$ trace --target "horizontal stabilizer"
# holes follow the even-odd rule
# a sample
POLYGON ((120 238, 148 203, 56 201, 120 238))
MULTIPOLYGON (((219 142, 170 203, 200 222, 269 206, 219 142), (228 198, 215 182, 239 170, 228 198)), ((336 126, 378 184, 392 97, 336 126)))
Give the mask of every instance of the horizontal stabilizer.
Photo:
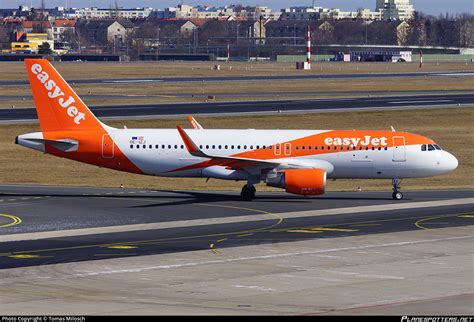
POLYGON ((37 133, 33 133, 21 135, 16 137, 15 142, 17 144, 38 150, 44 152, 46 146, 50 146, 55 148, 64 152, 73 152, 78 150, 79 144, 78 140, 68 139, 52 140, 44 139, 42 133, 38 132, 37 133))

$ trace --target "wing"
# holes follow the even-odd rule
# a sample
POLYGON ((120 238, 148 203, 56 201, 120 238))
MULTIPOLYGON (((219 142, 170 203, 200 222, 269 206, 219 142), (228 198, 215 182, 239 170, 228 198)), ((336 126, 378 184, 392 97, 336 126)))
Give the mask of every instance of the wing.
POLYGON ((217 163, 221 165, 226 166, 233 169, 254 168, 263 168, 272 169, 278 167, 283 163, 276 161, 270 161, 257 159, 245 158, 234 157, 228 156, 220 156, 210 155, 202 151, 186 133, 180 126, 177 126, 178 131, 189 153, 194 156, 198 157, 211 159, 212 163, 217 163))

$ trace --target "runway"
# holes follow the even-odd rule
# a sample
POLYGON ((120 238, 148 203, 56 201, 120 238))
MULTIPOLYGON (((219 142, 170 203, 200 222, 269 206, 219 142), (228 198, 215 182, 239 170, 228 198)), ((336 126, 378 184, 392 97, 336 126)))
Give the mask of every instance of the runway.
POLYGON ((474 223, 474 190, 428 191, 406 191, 404 201, 393 201, 389 192, 336 192, 315 198, 303 198, 282 193, 260 193, 254 202, 241 202, 237 193, 215 192, 171 191, 21 186, 0 186, 0 269, 74 262, 188 252, 199 250, 207 250, 216 255, 225 253, 226 249, 235 247, 326 239, 376 235, 398 232, 469 226, 474 223))
MULTIPOLYGON (((372 73, 350 74, 329 74, 295 75, 280 75, 258 76, 232 76, 198 77, 156 77, 138 78, 90 79, 68 79, 68 83, 81 84, 120 84, 159 83, 171 83, 194 82, 229 82, 242 81, 247 82, 256 81, 260 82, 282 80, 324 80, 339 79, 343 80, 350 79, 379 78, 394 78, 406 77, 410 78, 417 77, 434 77, 457 76, 474 76, 474 72, 468 71, 463 72, 427 72, 405 73, 372 73)), ((28 80, 0 80, 0 86, 9 86, 28 85, 28 80)))
MULTIPOLYGON (((350 98, 281 100, 261 101, 226 102, 188 103, 158 104, 99 106, 90 108, 96 116, 103 119, 124 119, 162 116, 197 115, 237 115, 263 113, 317 112, 330 111, 373 110, 410 108, 454 107, 474 104, 474 93, 467 94, 453 94, 410 96, 374 97, 350 98)), ((35 121, 37 118, 35 109, 31 108, 24 109, 0 109, 0 123, 9 123, 35 121)))

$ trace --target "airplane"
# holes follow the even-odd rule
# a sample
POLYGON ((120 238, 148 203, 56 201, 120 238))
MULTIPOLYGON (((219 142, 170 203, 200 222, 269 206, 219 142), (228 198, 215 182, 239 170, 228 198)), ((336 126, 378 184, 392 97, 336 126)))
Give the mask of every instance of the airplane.
POLYGON ((458 159, 429 138, 416 134, 392 130, 301 130, 205 129, 190 115, 189 120, 194 129, 183 129, 180 125, 173 129, 119 129, 108 126, 100 121, 48 61, 41 59, 24 59, 38 116, 41 132, 19 135, 16 139, 16 144, 56 156, 106 168, 144 175, 171 177, 213 178, 226 180, 247 181, 241 191, 241 200, 252 201, 256 193, 255 184, 265 182, 268 186, 281 188, 289 193, 305 196, 321 195, 325 193, 327 179, 392 179, 392 199, 397 200, 404 199, 400 186, 400 179, 427 177, 444 174, 458 168, 458 159))

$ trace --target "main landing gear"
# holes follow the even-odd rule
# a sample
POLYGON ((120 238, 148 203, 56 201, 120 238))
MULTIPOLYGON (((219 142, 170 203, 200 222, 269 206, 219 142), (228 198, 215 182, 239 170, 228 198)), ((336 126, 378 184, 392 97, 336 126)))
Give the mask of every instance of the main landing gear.
POLYGON ((400 187, 400 182, 402 181, 397 178, 393 178, 392 181, 393 190, 392 197, 395 200, 402 200, 403 198, 403 194, 399 191, 400 187))
POLYGON ((252 201, 255 197, 256 190, 254 186, 246 184, 247 185, 244 185, 241 191, 241 199, 244 201, 252 201))

